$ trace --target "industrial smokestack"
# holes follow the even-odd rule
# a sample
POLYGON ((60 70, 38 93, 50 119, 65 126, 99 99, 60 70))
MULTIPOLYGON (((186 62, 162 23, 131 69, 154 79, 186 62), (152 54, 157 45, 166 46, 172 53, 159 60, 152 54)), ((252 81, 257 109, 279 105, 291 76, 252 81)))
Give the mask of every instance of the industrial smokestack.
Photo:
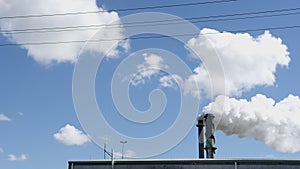
POLYGON ((206 145, 205 143, 206 157, 209 158, 214 158, 215 151, 217 148, 215 146, 215 139, 214 135, 215 127, 213 121, 213 120, 215 116, 212 114, 206 114, 204 115, 205 123, 205 127, 206 145))
POLYGON ((198 138, 199 154, 199 158, 204 158, 204 149, 206 152, 206 158, 214 158, 215 150, 217 149, 215 146, 215 139, 214 135, 215 127, 213 122, 214 116, 213 114, 201 114, 198 118, 197 120, 198 122, 196 126, 198 127, 198 138), (204 147, 204 126, 205 128, 205 141, 206 143, 204 147))
POLYGON ((203 132, 204 124, 204 118, 203 114, 199 116, 197 121, 198 121, 197 125, 196 125, 198 128, 198 144, 199 158, 204 158, 204 130, 203 132))

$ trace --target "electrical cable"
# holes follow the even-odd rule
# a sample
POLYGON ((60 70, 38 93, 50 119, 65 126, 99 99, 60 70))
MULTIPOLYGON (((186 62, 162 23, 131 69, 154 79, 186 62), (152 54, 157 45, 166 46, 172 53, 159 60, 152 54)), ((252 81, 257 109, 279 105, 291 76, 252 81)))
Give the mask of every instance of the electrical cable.
POLYGON ((92 11, 74 12, 63 13, 47 14, 38 14, 24 15, 10 16, 6 16, 0 17, 0 20, 4 19, 8 19, 27 18, 34 18, 47 17, 58 16, 77 15, 92 14, 106 12, 117 12, 132 11, 136 10, 155 9, 168 8, 177 7, 181 7, 192 6, 210 4, 221 3, 239 1, 237 0, 216 0, 212 1, 199 2, 187 3, 175 4, 169 5, 151 6, 142 7, 132 8, 124 8, 118 9, 104 10, 92 11))
MULTIPOLYGON (((111 41, 115 41, 130 40, 128 39, 135 40, 153 39, 162 38, 166 38, 184 36, 196 36, 200 34, 177 34, 179 35, 172 35, 170 36, 160 35, 142 36, 125 38, 121 39, 120 38, 112 39, 103 39, 87 40, 83 40, 65 41, 45 42, 34 42, 20 43, 18 44, 14 43, 0 44, 0 47, 10 46, 14 46, 23 45, 21 46, 29 45, 33 46, 40 45, 48 45, 63 44, 76 43, 95 42, 111 41)), ((300 25, 291 25, 293 26, 274 27, 261 28, 251 29, 237 30, 225 31, 228 32, 252 32, 266 30, 276 30, 291 29, 300 28, 300 25)), ((222 32, 218 32, 220 33, 208 33, 211 34, 222 34, 222 32)), ((201 34, 203 36, 209 34, 201 34)))
POLYGON ((249 15, 266 14, 271 13, 284 12, 300 10, 300 8, 288 8, 286 9, 279 9, 275 10, 259 11, 253 12, 239 13, 223 15, 215 15, 200 17, 193 17, 180 19, 164 20, 159 20, 144 22, 136 22, 120 24, 104 24, 84 25, 78 26, 60 27, 56 27, 34 28, 27 29, 9 30, 4 30, 0 31, 0 33, 7 34, 33 33, 39 33, 60 32, 69 31, 88 30, 99 29, 99 27, 110 28, 108 29, 114 28, 118 28, 127 27, 146 26, 150 26, 165 25, 182 23, 182 19, 189 21, 193 23, 205 22, 226 21, 232 20, 251 19, 259 18, 274 17, 282 16, 295 15, 299 15, 300 13, 300 12, 297 12, 278 14, 267 15, 249 16, 233 18, 216 19, 210 19, 210 18, 216 18, 227 17, 238 16, 249 15), (148 25, 150 22, 150 24, 155 23, 160 23, 162 24, 148 25), (208 17, 210 20, 201 20, 203 19, 207 19, 208 17), (110 27, 112 26, 119 26, 117 27, 110 27), (167 23, 162 23, 164 22, 169 22, 167 23))

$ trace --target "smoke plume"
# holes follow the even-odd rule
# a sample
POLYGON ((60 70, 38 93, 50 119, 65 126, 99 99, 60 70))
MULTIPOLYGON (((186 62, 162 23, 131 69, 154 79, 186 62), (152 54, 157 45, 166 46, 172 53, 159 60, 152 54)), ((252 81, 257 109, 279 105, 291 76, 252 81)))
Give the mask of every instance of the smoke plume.
POLYGON ((236 134, 239 138, 248 137, 253 137, 278 151, 293 153, 300 151, 300 100, 298 96, 290 95, 277 103, 272 98, 268 98, 264 95, 258 93, 256 96, 252 97, 250 101, 243 99, 230 98, 226 96, 219 96, 212 102, 202 109, 206 113, 211 113, 215 115, 215 121, 216 129, 224 132, 225 134, 230 135, 236 134))

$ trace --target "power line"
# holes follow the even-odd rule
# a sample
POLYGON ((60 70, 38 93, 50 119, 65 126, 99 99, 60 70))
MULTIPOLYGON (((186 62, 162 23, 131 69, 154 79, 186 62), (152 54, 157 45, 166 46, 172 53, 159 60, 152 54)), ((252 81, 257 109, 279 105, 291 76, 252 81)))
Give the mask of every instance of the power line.
POLYGON ((258 31, 273 30, 278 30, 291 29, 300 28, 300 25, 294 25, 290 26, 276 27, 257 28, 255 29, 247 29, 239 30, 229 31, 234 33, 241 32, 254 32, 258 31))
POLYGON ((2 19, 7 19, 26 18, 35 18, 46 17, 59 16, 76 15, 80 15, 91 14, 107 12, 121 12, 138 10, 155 9, 169 8, 176 7, 181 7, 192 6, 209 4, 222 3, 237 1, 239 0, 215 0, 213 1, 198 2, 188 3, 175 4, 167 5, 151 6, 132 8, 124 8, 118 9, 104 10, 92 11, 74 12, 63 13, 45 14, 38 14, 24 15, 8 16, 0 17, 0 21, 2 19))
POLYGON ((263 11, 259 11, 251 12, 239 13, 223 15, 215 15, 200 17, 193 17, 180 19, 158 20, 143 22, 135 22, 119 24, 103 24, 85 25, 73 26, 59 27, 55 27, 33 28, 28 29, 8 30, 4 30, 0 31, 0 33, 9 34, 32 33, 39 33, 60 32, 69 31, 88 30, 99 29, 99 27, 110 28, 132 27, 141 26, 151 26, 151 25, 148 24, 156 24, 152 26, 160 25, 179 24, 183 22, 182 19, 189 21, 193 23, 204 22, 227 21, 231 20, 250 19, 258 18, 275 17, 282 16, 295 15, 299 15, 300 13, 300 12, 295 12, 278 14, 266 15, 257 15, 259 14, 277 13, 280 12, 287 12, 300 10, 300 8, 288 8, 284 9, 271 10, 263 11), (257 16, 250 16, 231 18, 225 18, 228 17, 239 16, 243 16, 246 15, 255 15, 257 16), (209 19, 211 20, 201 20, 203 19, 209 19), (212 18, 218 18, 216 19, 211 19, 212 18), (111 27, 113 26, 118 26, 116 27, 111 27))
MULTIPOLYGON (((44 42, 31 42, 15 44, 15 43, 0 44, 0 47, 11 46, 16 46, 20 45, 24 46, 28 45, 32 46, 41 45, 48 45, 65 44, 76 43, 95 42, 114 41, 130 40, 128 39, 135 40, 153 39, 164 38, 176 37, 187 36, 196 36, 200 34, 178 34, 176 35, 167 36, 165 35, 158 35, 142 36, 125 38, 121 39, 122 38, 110 39, 105 39, 85 40, 80 40, 68 41, 64 41, 44 42)), ((300 28, 300 25, 291 25, 293 26, 274 27, 259 28, 253 29, 236 30, 226 31, 229 32, 251 32, 267 30, 278 30, 291 29, 300 28)), ((211 33, 201 34, 202 36, 212 34, 220 34, 223 32, 218 32, 220 33, 211 33)))
MULTIPOLYGON (((28 29, 18 30, 4 31, 0 31, 0 33, 7 34, 16 34, 35 33, 43 33, 60 32, 79 31, 84 31, 89 30, 100 29, 98 28, 104 25, 86 25, 88 26, 84 26, 64 27, 58 27, 46 29, 47 28, 35 29, 28 29)), ((208 22, 225 21, 241 20, 246 19, 255 19, 260 18, 275 17, 282 16, 299 15, 300 13, 300 12, 295 12, 295 13, 275 14, 269 15, 253 16, 239 17, 233 18, 215 19, 205 20, 197 19, 199 20, 193 19, 184 19, 191 22, 192 23, 208 22)), ((179 24, 186 23, 183 21, 178 21, 176 22, 170 22, 158 24, 145 24, 148 22, 144 22, 137 25, 128 25, 122 26, 120 23, 119 26, 114 27, 110 27, 110 25, 106 25, 109 27, 104 27, 104 29, 119 28, 124 28, 142 26, 144 27, 149 26, 168 25, 179 24)))

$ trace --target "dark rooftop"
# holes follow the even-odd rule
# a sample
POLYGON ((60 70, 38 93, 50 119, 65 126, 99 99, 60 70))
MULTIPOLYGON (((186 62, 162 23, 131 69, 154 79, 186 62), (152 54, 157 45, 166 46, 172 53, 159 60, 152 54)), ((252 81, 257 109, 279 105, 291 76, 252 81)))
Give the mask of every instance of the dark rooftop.
POLYGON ((123 160, 120 159, 112 161, 110 160, 88 161, 69 161, 69 169, 130 169, 300 169, 300 159, 125 159, 123 160))

